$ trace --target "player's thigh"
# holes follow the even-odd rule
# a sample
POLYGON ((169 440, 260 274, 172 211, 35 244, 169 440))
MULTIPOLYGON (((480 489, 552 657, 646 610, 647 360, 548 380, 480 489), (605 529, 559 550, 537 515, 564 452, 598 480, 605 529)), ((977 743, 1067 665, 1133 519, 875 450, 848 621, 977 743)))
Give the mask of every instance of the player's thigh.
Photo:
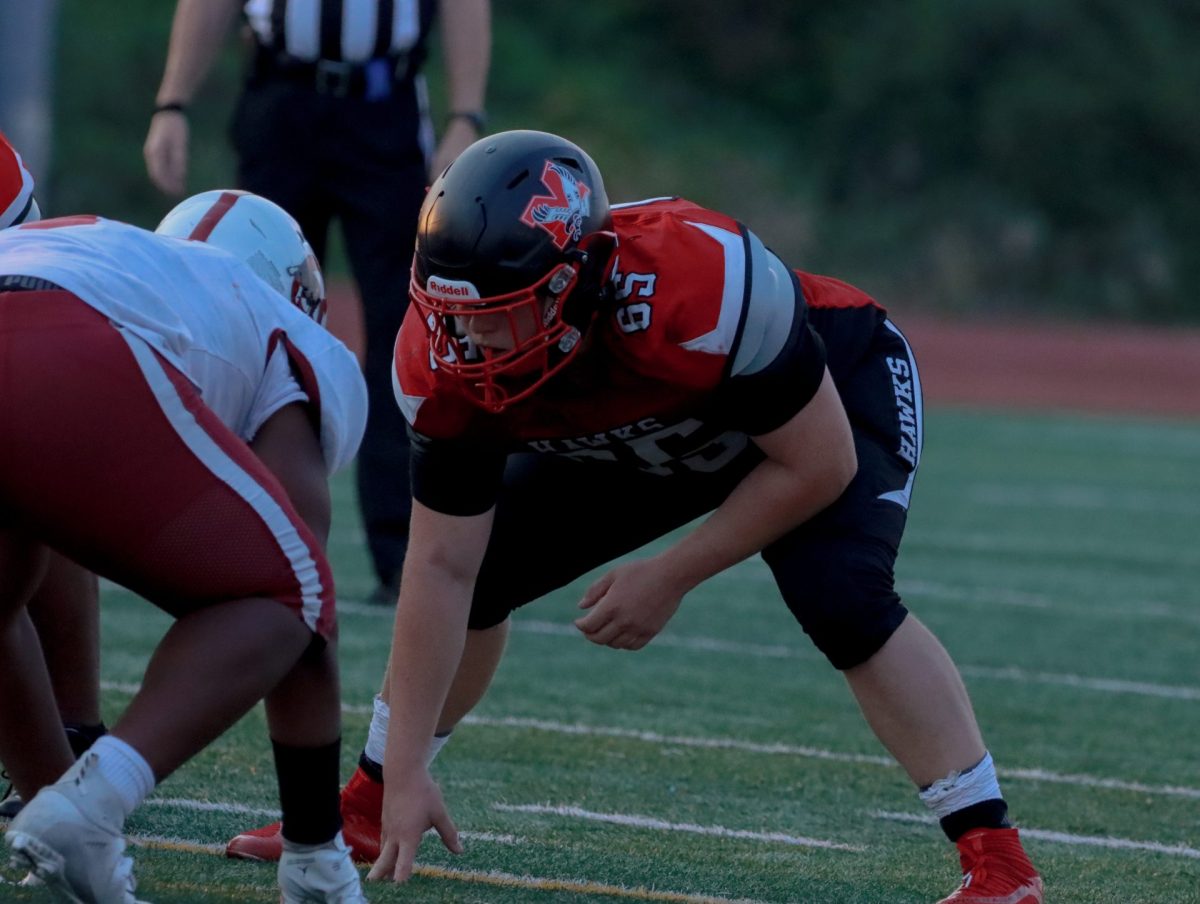
POLYGON ((591 570, 639 548, 717 507, 740 477, 732 472, 722 475, 663 477, 608 463, 583 463, 550 455, 528 454, 511 456, 485 557, 477 583, 471 623, 474 628, 486 628, 503 620, 510 611, 567 584, 591 570))
POLYGON ((913 472, 907 461, 896 453, 893 438, 855 429, 855 443, 860 469, 840 498, 822 512, 763 550, 763 560, 769 565, 787 605, 805 631, 836 668, 847 669, 866 661, 883 645, 908 614, 894 588, 894 567, 906 522, 913 472))
POLYGON ((36 594, 39 585, 45 575, 49 558, 49 550, 44 544, 22 533, 12 530, 6 530, 0 523, 0 630, 6 628, 12 619, 36 594))
POLYGON ((863 357, 853 370, 838 379, 838 389, 851 420, 859 469, 848 488, 833 505, 768 548, 762 554, 774 572, 784 598, 801 625, 836 667, 846 669, 864 662, 882 646, 907 615, 894 586, 894 567, 906 521, 923 444, 923 404, 917 364, 906 338, 891 321, 881 320, 863 357))
POLYGON ((194 386, 138 338, 118 329, 79 301, 65 301, 69 323, 46 331, 35 349, 12 355, 7 363, 21 374, 20 398, 7 410, 23 439, 5 449, 5 472, 21 476, 7 481, 2 491, 20 528, 39 537, 87 567, 131 589, 176 614, 215 602, 252 597, 275 598, 295 609, 313 629, 326 631, 333 626, 333 589, 329 567, 314 536, 296 514, 281 486, 250 450, 204 404, 194 386))

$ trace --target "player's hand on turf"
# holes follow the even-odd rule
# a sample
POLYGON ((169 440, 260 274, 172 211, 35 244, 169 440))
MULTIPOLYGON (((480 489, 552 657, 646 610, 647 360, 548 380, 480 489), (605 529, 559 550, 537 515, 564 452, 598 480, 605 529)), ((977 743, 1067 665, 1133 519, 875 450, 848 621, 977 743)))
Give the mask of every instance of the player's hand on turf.
POLYGON ((391 880, 405 883, 412 875, 415 858, 423 835, 428 828, 436 830, 448 850, 457 854, 463 851, 457 830, 447 811, 439 788, 426 769, 421 769, 412 781, 397 783, 389 780, 385 785, 380 855, 367 876, 368 880, 391 880))
POLYGON ((591 611, 575 620, 575 625, 590 641, 617 649, 638 650, 645 646, 667 623, 679 606, 685 591, 659 567, 655 559, 644 559, 619 565, 596 581, 585 593, 578 607, 591 611))

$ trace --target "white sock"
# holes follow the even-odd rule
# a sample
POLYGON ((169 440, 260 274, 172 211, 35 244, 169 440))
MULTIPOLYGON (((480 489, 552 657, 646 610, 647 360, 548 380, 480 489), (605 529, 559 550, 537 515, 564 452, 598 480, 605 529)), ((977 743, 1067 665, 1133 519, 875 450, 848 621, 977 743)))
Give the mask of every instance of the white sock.
MULTIPOLYGON (((378 694, 374 699, 372 720, 369 728, 368 737, 363 751, 366 758, 379 765, 383 765, 386 748, 386 740, 390 718, 390 707, 378 694)), ((431 740, 427 756, 427 764, 431 764, 450 737, 450 731, 442 735, 435 735, 431 740)))
POLYGON ((373 712, 366 743, 364 747, 364 753, 368 759, 377 764, 382 765, 384 761, 388 728, 390 717, 390 708, 380 695, 374 697, 373 712))
POLYGON ((349 852, 340 829, 331 841, 314 844, 301 844, 282 837, 283 850, 290 853, 299 854, 307 854, 322 850, 331 848, 341 851, 349 852))
POLYGON ((991 754, 986 752, 984 758, 974 766, 963 772, 953 772, 919 792, 919 797, 933 812, 940 819, 974 804, 1002 797, 991 754))
POLYGON ((431 765, 443 747, 450 738, 451 733, 449 731, 441 735, 434 735, 431 741, 427 757, 427 765, 431 765))
POLYGON ((102 737, 95 742, 89 752, 97 758, 95 769, 116 791, 124 807, 122 822, 153 790, 156 783, 150 766, 137 750, 122 740, 110 734, 102 737))

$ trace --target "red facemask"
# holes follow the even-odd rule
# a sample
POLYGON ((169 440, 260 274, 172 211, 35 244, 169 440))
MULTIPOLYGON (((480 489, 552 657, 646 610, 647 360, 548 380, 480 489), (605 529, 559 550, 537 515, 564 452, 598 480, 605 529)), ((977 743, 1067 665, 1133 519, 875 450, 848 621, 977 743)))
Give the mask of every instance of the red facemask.
MULTIPOLYGON (((410 282, 410 299, 417 308, 428 335, 433 365, 457 380, 470 401, 494 413, 528 397, 578 354, 583 340, 581 328, 563 320, 563 312, 579 282, 581 263, 560 263, 534 285, 514 292, 482 298, 471 283, 431 277, 423 287, 414 273, 410 282), (495 348, 473 342, 467 334, 481 332, 472 328, 471 318, 487 317, 490 337, 499 334, 505 338, 495 348)), ((616 242, 611 233, 601 233, 609 250, 616 242)), ((607 270, 612 254, 602 265, 607 270)), ((581 326, 585 330, 594 314, 581 326)))

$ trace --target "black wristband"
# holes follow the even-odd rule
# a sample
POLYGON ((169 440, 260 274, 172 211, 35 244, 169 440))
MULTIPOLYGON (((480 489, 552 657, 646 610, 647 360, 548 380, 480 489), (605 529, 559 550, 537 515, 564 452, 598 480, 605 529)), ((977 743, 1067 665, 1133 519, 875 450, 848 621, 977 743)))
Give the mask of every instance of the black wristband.
POLYGON ((157 114, 163 112, 177 112, 181 114, 186 114, 187 105, 181 102, 173 101, 154 105, 153 114, 157 114))
POLYGON ((487 123, 487 114, 483 111, 452 111, 447 118, 447 123, 456 119, 464 119, 471 123, 477 133, 482 133, 485 131, 487 123))

